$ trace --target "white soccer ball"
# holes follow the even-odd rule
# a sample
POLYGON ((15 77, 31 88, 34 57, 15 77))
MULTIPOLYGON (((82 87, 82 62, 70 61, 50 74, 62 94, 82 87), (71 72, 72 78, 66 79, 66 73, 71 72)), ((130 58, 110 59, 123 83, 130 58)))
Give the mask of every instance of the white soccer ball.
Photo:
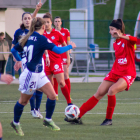
POLYGON ((75 105, 70 105, 66 107, 65 110, 65 116, 70 120, 72 120, 77 119, 80 113, 80 112, 79 108, 75 105))

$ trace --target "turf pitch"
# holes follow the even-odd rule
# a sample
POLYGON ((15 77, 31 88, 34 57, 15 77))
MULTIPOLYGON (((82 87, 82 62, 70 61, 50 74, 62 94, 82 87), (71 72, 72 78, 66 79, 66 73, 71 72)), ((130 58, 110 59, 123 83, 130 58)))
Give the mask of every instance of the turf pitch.
MULTIPOLYGON (((73 125, 68 123, 64 121, 64 110, 67 105, 65 100, 62 94, 59 89, 59 101, 57 101, 55 111, 53 115, 53 119, 57 125, 62 129, 58 132, 49 130, 50 129, 43 126, 43 120, 37 119, 33 119, 29 112, 30 112, 30 107, 29 103, 24 109, 24 112, 20 120, 25 136, 23 137, 16 136, 13 129, 10 127, 10 123, 13 119, 13 112, 14 106, 16 102, 20 97, 20 93, 18 90, 18 85, 0 85, 0 121, 2 122, 3 130, 3 140, 33 140, 37 139, 44 140, 50 139, 51 140, 105 140, 136 140, 140 139, 139 130, 140 132, 140 86, 140 82, 134 82, 129 91, 125 91, 117 94, 117 102, 113 118, 113 126, 99 126, 105 118, 107 102, 106 96, 98 103, 96 107, 85 115, 82 119, 84 125, 73 125)), ((80 107, 85 101, 95 93, 100 83, 75 83, 77 84, 72 84, 71 95, 73 99, 73 103, 80 107)), ((46 95, 43 95, 43 99, 40 109, 44 117, 45 115, 46 95)))

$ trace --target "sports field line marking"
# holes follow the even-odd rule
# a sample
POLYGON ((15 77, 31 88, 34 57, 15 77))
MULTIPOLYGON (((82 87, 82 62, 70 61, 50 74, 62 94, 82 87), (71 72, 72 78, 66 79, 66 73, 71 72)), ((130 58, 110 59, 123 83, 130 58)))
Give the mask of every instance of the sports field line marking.
MULTIPOLYGON (((119 99, 119 98, 115 100, 140 100, 140 98, 129 98, 119 99)), ((12 100, 8 101, 0 101, 0 103, 5 102, 17 102, 17 100, 12 100)), ((73 99, 74 101, 79 100, 88 100, 86 99, 73 99)), ((67 101, 65 99, 63 100, 58 100, 61 101, 67 101)), ((107 99, 100 99, 103 100, 109 100, 107 99)), ((45 101, 47 100, 43 100, 41 101, 45 101)))
MULTIPOLYGON (((140 104, 140 102, 136 102, 128 103, 118 103, 117 101, 117 104, 140 104)), ((13 102, 14 103, 9 103, 3 102, 5 103, 0 103, 1 104, 16 104, 13 102)), ((104 102, 105 103, 99 102, 99 104, 108 104, 104 102)), ((62 103, 55 103, 58 104, 64 104, 62 103)), ((43 104, 47 104, 45 103, 40 103, 43 104)), ((29 102, 28 104, 30 104, 29 102)))
MULTIPOLYGON (((140 115, 140 113, 114 113, 114 115, 140 115)), ((93 114, 96 115, 105 115, 107 113, 85 113, 91 115, 93 114)), ((7 113, 13 114, 13 112, 0 112, 0 114, 9 114, 7 113)), ((62 114, 63 113, 64 115, 64 112, 55 112, 53 113, 62 114)), ((29 114, 30 114, 30 112, 24 112, 22 113, 29 114)), ((39 113, 45 114, 47 112, 41 112, 39 113)))

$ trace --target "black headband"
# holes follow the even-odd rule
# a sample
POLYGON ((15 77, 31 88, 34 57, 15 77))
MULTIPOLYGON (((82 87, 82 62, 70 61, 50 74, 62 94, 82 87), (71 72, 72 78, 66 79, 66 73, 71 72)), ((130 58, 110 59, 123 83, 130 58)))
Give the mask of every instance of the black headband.
POLYGON ((122 26, 114 22, 113 22, 109 25, 112 26, 118 29, 122 30, 122 26))
POLYGON ((22 15, 22 20, 25 14, 30 14, 31 16, 31 13, 29 12, 24 12, 22 15))

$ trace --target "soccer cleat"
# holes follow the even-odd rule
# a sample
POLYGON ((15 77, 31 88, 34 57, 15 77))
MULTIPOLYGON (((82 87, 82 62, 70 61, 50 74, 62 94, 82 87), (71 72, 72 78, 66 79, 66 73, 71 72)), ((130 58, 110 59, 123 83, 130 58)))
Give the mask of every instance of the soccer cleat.
POLYGON ((41 119, 43 119, 42 113, 41 115, 39 108, 37 111, 36 109, 36 112, 37 116, 41 119))
POLYGON ((20 125, 19 123, 19 125, 15 125, 13 121, 10 123, 11 127, 13 127, 16 133, 16 135, 23 136, 24 136, 24 134, 20 125))
POLYGON ((73 103, 68 103, 68 107, 70 105, 73 105, 73 103))
POLYGON ((65 117, 64 120, 71 123, 72 124, 83 124, 83 123, 81 119, 81 118, 76 119, 72 120, 69 120, 68 117, 65 117))
POLYGON ((101 125, 107 125, 105 126, 109 125, 112 125, 112 119, 105 119, 101 125))
POLYGON ((57 95, 56 97, 56 101, 60 100, 59 99, 57 95))
POLYGON ((40 118, 38 114, 37 110, 31 110, 30 112, 33 117, 36 118, 40 118))
POLYGON ((51 130, 58 131, 61 129, 52 121, 48 121, 44 120, 43 123, 44 126, 51 128, 51 130))

